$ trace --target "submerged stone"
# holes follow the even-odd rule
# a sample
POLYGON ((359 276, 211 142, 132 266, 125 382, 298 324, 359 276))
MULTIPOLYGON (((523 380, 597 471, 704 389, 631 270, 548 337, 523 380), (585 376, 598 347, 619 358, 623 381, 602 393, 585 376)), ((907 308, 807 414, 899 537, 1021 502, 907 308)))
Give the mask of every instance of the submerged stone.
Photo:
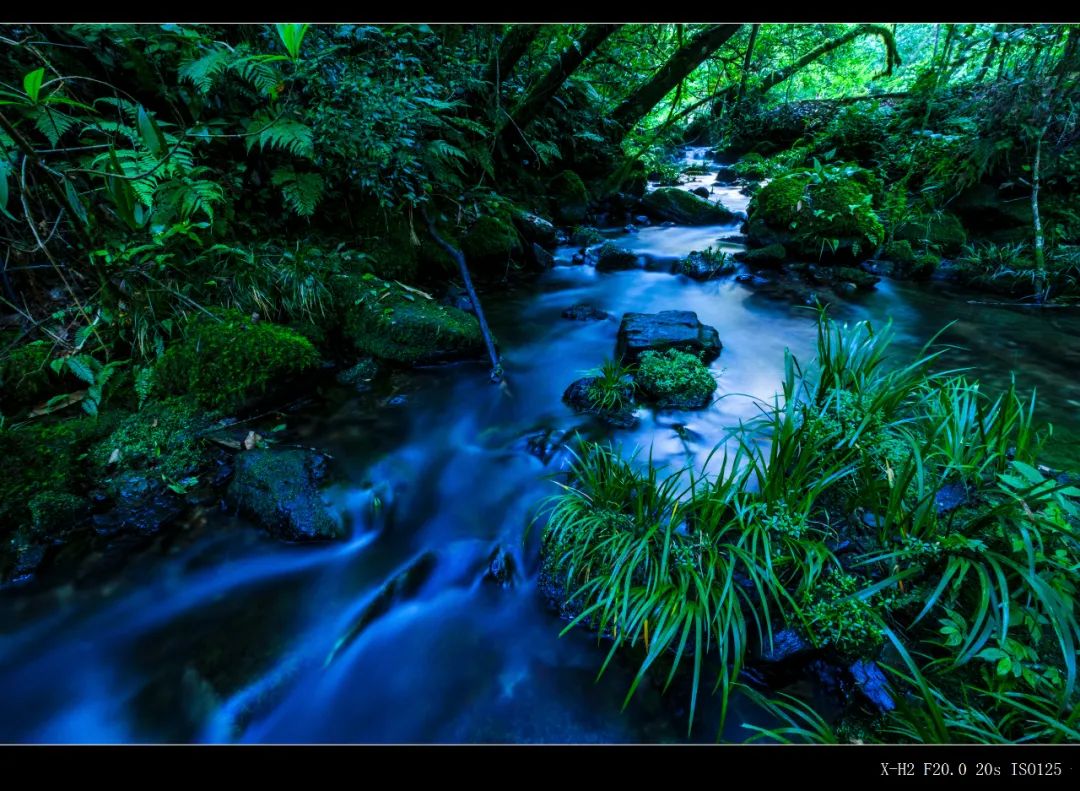
POLYGON ((561 314, 563 318, 578 321, 597 321, 609 319, 612 315, 604 311, 599 309, 587 303, 578 303, 566 309, 561 314))

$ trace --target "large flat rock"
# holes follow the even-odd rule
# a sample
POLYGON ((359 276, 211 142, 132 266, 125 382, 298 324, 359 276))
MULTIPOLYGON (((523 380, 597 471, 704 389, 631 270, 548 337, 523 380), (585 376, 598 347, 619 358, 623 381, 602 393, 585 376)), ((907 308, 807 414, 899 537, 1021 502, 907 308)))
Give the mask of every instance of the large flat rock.
POLYGON ((700 322, 693 311, 663 311, 655 314, 628 313, 623 316, 618 335, 616 353, 627 364, 636 363, 644 352, 651 350, 662 352, 672 348, 699 354, 704 362, 708 363, 719 356, 722 346, 716 329, 700 322))

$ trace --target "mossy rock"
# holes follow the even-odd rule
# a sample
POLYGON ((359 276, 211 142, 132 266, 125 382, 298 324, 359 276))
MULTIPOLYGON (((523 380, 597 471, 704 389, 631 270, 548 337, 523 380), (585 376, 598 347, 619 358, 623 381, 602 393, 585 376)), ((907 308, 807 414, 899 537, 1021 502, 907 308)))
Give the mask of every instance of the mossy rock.
POLYGON ((512 222, 487 214, 478 219, 467 232, 462 240, 462 250, 468 263, 480 272, 496 274, 504 274, 513 259, 520 257, 523 249, 520 238, 512 222))
POLYGON ((52 538, 50 533, 57 524, 66 527, 62 518, 64 501, 87 489, 94 481, 91 469, 85 460, 89 447, 116 427, 116 419, 110 414, 104 413, 98 417, 85 416, 54 423, 33 423, 16 428, 0 430, 0 455, 4 460, 4 474, 0 476, 0 578, 7 578, 20 563, 23 571, 32 570, 28 565, 30 556, 38 554, 29 548, 26 541, 41 542, 52 538), (24 556, 21 562, 13 554, 19 546, 24 556), (22 539, 13 543, 16 530, 21 530, 22 539))
POLYGON ((896 240, 887 244, 883 249, 882 258, 897 264, 908 265, 913 264, 915 260, 915 254, 913 250, 911 242, 906 239, 901 240, 896 240))
MULTIPOLYGON (((46 400, 59 390, 60 379, 48 365, 52 346, 48 341, 40 340, 12 348, 0 363, 0 402, 4 411, 9 415, 42 402, 46 400)), ((0 337, 0 342, 5 346, 12 340, 6 335, 0 337)))
POLYGON ((518 208, 513 213, 513 221, 522 237, 530 243, 538 244, 545 249, 553 249, 557 244, 558 238, 555 226, 548 220, 534 213, 518 208))
POLYGON ((946 255, 959 253, 967 240, 967 235, 958 218, 951 214, 940 214, 912 220, 897 226, 894 235, 897 240, 906 241, 916 246, 936 248, 946 255))
POLYGON ((664 353, 649 351, 641 355, 639 364, 634 376, 638 391, 644 399, 655 403, 658 407, 686 409, 703 408, 710 403, 717 384, 712 374, 698 356, 675 349, 670 349, 664 353))
POLYGON ((584 248, 604 242, 606 237, 596 228, 589 226, 577 226, 572 229, 570 236, 570 241, 572 245, 584 248))
POLYGON ((760 244, 784 243, 788 249, 812 258, 865 257, 875 249, 883 237, 883 228, 871 205, 872 197, 866 187, 853 178, 834 178, 821 182, 814 181, 808 173, 792 173, 773 180, 752 198, 750 205, 748 232, 751 241, 760 244))
POLYGON ((227 411, 239 409, 249 399, 263 396, 276 383, 314 367, 319 362, 319 355, 309 340, 292 329, 266 321, 255 321, 236 310, 221 310, 214 319, 203 316, 190 322, 186 339, 170 346, 156 364, 154 374, 155 390, 162 395, 192 395, 202 406, 227 411))
POLYGON ((760 248, 750 249, 741 255, 741 259, 748 264, 759 265, 778 265, 784 263, 788 258, 786 250, 782 244, 775 242, 760 248))
POLYGON ((589 194, 580 177, 572 171, 565 170, 551 180, 548 186, 548 193, 552 208, 553 215, 558 221, 567 225, 580 225, 585 221, 589 203, 589 194))
POLYGON ((720 224, 731 222, 735 216, 720 204, 711 202, 684 190, 673 187, 666 187, 658 189, 644 197, 642 203, 651 214, 657 218, 685 225, 701 225, 720 224))
POLYGON ((205 448, 199 432, 211 424, 213 416, 200 407, 193 397, 187 396, 152 402, 140 411, 123 418, 115 431, 93 447, 88 458, 96 475, 108 478, 133 470, 152 470, 154 474, 169 480, 177 481, 196 472, 205 461, 205 448))
POLYGON ((736 268, 735 263, 725 251, 712 249, 711 247, 704 251, 695 250, 679 262, 679 272, 695 280, 706 281, 724 275, 733 273, 736 268))
POLYGON ((410 364, 419 364, 480 357, 484 350, 484 343, 476 317, 459 309, 443 305, 393 284, 370 275, 357 276, 340 276, 335 280, 334 289, 343 330, 358 351, 381 359, 410 364))
POLYGON ((599 271, 611 271, 632 269, 638 267, 638 258, 637 254, 627 249, 620 247, 612 242, 607 242, 594 252, 596 259, 595 267, 599 271))
POLYGON ((618 190, 636 198, 642 198, 646 193, 648 182, 647 175, 644 163, 639 159, 630 163, 627 174, 623 179, 619 186, 618 190))
POLYGON ((302 449, 273 450, 258 449, 239 453, 236 458, 234 476, 227 493, 229 500, 240 512, 253 518, 264 528, 276 537, 291 541, 325 540, 342 537, 346 532, 339 520, 322 499, 319 488, 326 475, 326 458, 316 452, 302 449))
POLYGON ((34 496, 28 504, 31 517, 30 523, 33 530, 44 537, 56 536, 65 533, 85 519, 89 509, 89 501, 83 497, 64 492, 44 491, 34 496))

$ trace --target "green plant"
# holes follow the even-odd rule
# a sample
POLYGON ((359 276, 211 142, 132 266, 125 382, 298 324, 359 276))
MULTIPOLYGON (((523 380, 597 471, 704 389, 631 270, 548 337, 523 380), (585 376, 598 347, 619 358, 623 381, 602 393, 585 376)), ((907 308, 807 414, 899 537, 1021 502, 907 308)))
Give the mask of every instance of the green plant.
POLYGON ((651 398, 664 402, 677 402, 697 405, 709 398, 716 388, 716 382, 709 370, 697 356, 673 348, 663 353, 648 350, 643 354, 634 376, 637 388, 651 398))
POLYGON ((586 397, 594 407, 602 411, 620 412, 632 404, 634 389, 633 375, 636 367, 624 365, 619 360, 609 359, 603 363, 601 367, 588 372, 593 378, 586 393, 586 397))

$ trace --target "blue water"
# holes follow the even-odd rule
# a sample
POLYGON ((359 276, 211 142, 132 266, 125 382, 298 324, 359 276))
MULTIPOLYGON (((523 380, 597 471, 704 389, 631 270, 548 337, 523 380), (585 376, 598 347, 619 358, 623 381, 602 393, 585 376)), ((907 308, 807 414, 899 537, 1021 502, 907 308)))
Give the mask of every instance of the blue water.
MULTIPOLYGON (((332 391, 288 420, 283 438, 330 452, 339 477, 328 493, 353 530, 349 541, 321 546, 282 545, 244 521, 212 509, 192 513, 182 526, 133 549, 118 566, 89 556, 86 572, 0 593, 0 742, 236 741, 245 742, 659 742, 687 740, 687 692, 677 684, 665 695, 649 683, 621 710, 636 666, 618 659, 599 681, 595 680, 608 646, 582 629, 559 635, 566 623, 547 609, 536 587, 538 526, 525 535, 540 500, 557 490, 549 477, 566 462, 563 454, 546 464, 526 450, 526 438, 540 429, 590 429, 560 401, 566 385, 613 354, 618 318, 624 311, 692 310, 719 331, 725 350, 712 365, 723 397, 705 411, 642 411, 640 428, 612 433, 627 449, 650 447, 661 464, 702 463, 727 427, 756 413, 753 397, 772 398, 781 377, 785 348, 808 361, 816 332, 810 311, 764 298, 729 278, 700 284, 681 276, 641 270, 607 273, 568 264, 574 250, 563 249, 557 266, 530 287, 485 302, 503 354, 507 385, 491 386, 480 363, 436 367, 397 377, 372 394, 332 391), (427 553, 434 557, 416 585, 352 639, 345 639, 383 585, 427 553), (517 583, 508 590, 482 580, 491 552, 501 545, 517 562, 517 583), (575 322, 560 318, 561 310, 583 300, 615 315, 609 322, 575 322)), ((1074 313, 1029 313, 975 304, 922 287, 883 282, 875 293, 835 309, 839 319, 895 319, 899 352, 914 349, 950 319, 960 319, 946 339, 961 346, 950 359, 999 386, 1015 368, 1022 383, 1039 386, 1045 415, 1059 424, 1074 449, 1080 392, 1075 375, 1080 326, 1074 313)), ((734 226, 650 228, 618 239, 639 252, 661 258, 684 255, 738 229, 734 226)), ((741 741, 762 715, 736 700, 723 737, 741 741)), ((717 700, 703 703, 691 739, 711 742, 716 736, 717 700)))

